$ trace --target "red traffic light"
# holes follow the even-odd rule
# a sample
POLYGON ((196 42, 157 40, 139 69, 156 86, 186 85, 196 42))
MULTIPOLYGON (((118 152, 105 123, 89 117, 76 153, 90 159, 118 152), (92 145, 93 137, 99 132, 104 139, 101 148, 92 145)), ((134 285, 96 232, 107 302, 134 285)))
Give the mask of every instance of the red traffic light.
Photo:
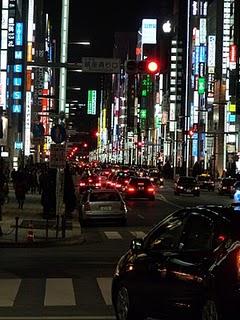
POLYGON ((146 69, 148 73, 155 74, 159 72, 159 62, 155 60, 147 60, 146 63, 146 69))
POLYGON ((131 60, 127 61, 126 66, 126 72, 129 74, 156 74, 160 72, 160 62, 155 59, 148 58, 147 60, 143 60, 139 61, 131 60))

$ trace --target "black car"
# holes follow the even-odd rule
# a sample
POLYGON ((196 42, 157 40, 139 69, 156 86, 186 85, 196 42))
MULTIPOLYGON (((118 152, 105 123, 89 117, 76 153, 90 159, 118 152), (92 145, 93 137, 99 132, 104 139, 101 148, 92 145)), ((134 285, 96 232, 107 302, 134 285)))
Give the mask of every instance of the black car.
POLYGON ((234 192, 234 185, 237 180, 235 179, 237 178, 227 177, 226 178, 222 178, 219 184, 218 189, 218 193, 221 195, 227 194, 231 196, 234 192))
POLYGON ((201 189, 207 189, 209 191, 214 191, 215 187, 215 183, 213 178, 210 175, 206 174, 202 174, 197 176, 197 181, 200 188, 201 189))
POLYGON ((174 189, 174 193, 175 195, 186 194, 192 194, 195 196, 199 196, 200 194, 200 188, 195 178, 194 177, 186 176, 180 176, 178 180, 175 183, 174 189))
POLYGON ((117 265, 112 282, 112 300, 116 315, 118 320, 142 320, 148 317, 170 319, 213 320, 238 319, 240 307, 240 211, 236 211, 234 207, 210 206, 201 207, 197 207, 181 209, 170 215, 158 224, 142 239, 136 239, 132 240, 130 248, 120 259, 117 265))
POLYGON ((125 198, 125 199, 136 198, 147 198, 151 200, 155 200, 155 188, 149 178, 141 177, 131 177, 129 181, 124 190, 125 198))

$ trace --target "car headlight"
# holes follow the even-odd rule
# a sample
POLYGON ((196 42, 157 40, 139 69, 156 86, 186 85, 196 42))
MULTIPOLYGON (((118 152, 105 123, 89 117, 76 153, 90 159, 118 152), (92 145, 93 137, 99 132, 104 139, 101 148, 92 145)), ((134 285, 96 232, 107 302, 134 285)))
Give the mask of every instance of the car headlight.
POLYGON ((178 186, 179 189, 183 189, 185 187, 182 186, 178 186))
POLYGON ((193 189, 197 190, 199 189, 199 188, 198 186, 193 189))

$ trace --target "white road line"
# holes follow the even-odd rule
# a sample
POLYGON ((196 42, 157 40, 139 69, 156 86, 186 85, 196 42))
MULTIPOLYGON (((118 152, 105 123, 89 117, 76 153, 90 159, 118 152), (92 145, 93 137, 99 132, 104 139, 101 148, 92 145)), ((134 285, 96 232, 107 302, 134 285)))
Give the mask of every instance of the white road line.
POLYGON ((134 237, 138 238, 142 238, 147 234, 145 232, 141 231, 131 231, 131 233, 134 237))
POLYGON ((111 296, 111 290, 112 278, 108 277, 104 277, 100 278, 97 278, 98 285, 101 291, 103 297, 106 304, 107 305, 112 305, 111 296))
POLYGON ((104 233, 108 239, 122 239, 122 237, 119 232, 115 231, 105 231, 104 233))
POLYGON ((160 200, 164 201, 164 202, 176 207, 180 209, 185 208, 182 206, 178 205, 173 202, 168 200, 161 194, 160 194, 158 198, 160 198, 160 200))
POLYGON ((144 216, 143 216, 140 214, 136 215, 141 219, 145 219, 144 216))
POLYGON ((73 287, 72 279, 70 278, 53 278, 49 279, 50 278, 46 279, 46 289, 45 293, 44 306, 71 306, 76 305, 75 297, 73 287))
POLYGON ((20 283, 21 283, 21 279, 1 279, 0 282, 0 307, 11 307, 14 305, 14 301, 16 296, 19 289, 20 283))

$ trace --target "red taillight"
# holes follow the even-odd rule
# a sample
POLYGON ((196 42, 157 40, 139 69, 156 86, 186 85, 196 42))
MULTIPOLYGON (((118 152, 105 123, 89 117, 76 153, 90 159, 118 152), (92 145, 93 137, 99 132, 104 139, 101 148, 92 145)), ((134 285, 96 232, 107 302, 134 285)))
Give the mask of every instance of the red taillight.
POLYGON ((128 180, 125 180, 124 183, 127 184, 128 182, 128 180))
POLYGON ((237 273, 238 280, 240 280, 240 251, 237 251, 236 259, 237 273))
POLYGON ((135 188, 131 187, 130 186, 127 190, 129 191, 127 192, 134 192, 135 190, 135 188))
POLYGON ((146 190, 149 192, 154 192, 154 188, 151 187, 146 190))
POLYGON ((225 241, 226 237, 225 235, 219 235, 217 239, 219 241, 217 242, 221 242, 225 241))
POLYGON ((91 209, 89 201, 88 203, 87 201, 84 205, 85 212, 86 211, 90 211, 91 209))
POLYGON ((116 184, 116 188, 120 188, 121 186, 121 184, 116 184))
POLYGON ((88 180, 89 182, 93 182, 93 180, 91 179, 88 180))
POLYGON ((80 186, 85 186, 85 183, 81 182, 83 183, 80 183, 80 186))

